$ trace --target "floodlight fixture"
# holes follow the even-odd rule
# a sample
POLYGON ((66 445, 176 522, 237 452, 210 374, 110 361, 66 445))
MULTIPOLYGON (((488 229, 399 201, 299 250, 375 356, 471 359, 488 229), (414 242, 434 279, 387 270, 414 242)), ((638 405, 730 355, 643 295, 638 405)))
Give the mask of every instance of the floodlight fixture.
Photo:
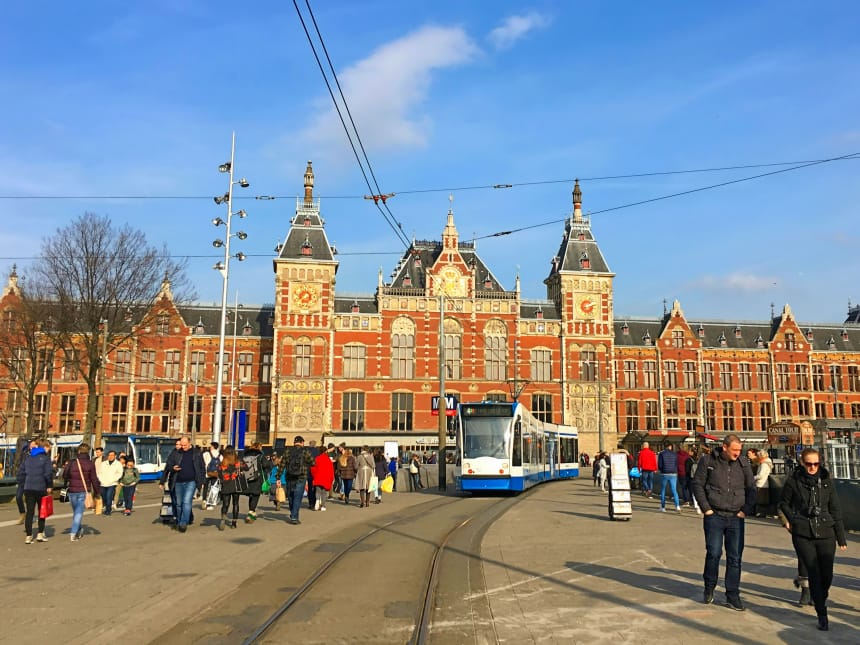
POLYGON ((224 244, 222 240, 221 239, 217 239, 212 242, 212 246, 216 248, 221 248, 224 244))
POLYGON ((247 237, 247 233, 243 231, 240 231, 236 233, 236 237, 240 240, 245 240, 247 237))
POLYGON ((222 173, 229 173, 232 167, 232 163, 228 161, 218 166, 218 170, 222 173))

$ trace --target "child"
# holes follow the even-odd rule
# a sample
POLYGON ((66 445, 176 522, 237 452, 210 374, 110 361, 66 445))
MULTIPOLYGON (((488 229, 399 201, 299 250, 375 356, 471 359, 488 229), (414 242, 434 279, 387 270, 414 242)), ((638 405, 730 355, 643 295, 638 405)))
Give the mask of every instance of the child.
POLYGON ((131 516, 136 486, 140 480, 140 475, 133 458, 129 455, 125 461, 122 475, 119 482, 121 488, 124 505, 124 516, 131 516))
MULTIPOLYGON (((123 487, 121 481, 118 485, 116 496, 117 494, 116 510, 120 510, 124 508, 124 499, 122 491, 123 487)), ((124 470, 127 460, 127 456, 125 452, 120 452, 117 458, 121 465, 124 470)))

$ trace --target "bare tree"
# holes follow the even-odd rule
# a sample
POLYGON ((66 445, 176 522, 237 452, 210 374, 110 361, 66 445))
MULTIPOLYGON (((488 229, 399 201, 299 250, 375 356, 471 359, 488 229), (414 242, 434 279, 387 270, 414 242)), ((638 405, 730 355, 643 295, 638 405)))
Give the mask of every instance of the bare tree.
POLYGON ((139 331, 151 324, 152 309, 164 283, 168 280, 179 300, 186 298, 182 292, 188 285, 184 262, 173 259, 165 247, 160 249, 148 244, 144 234, 126 225, 115 229, 108 217, 87 212, 43 241, 41 258, 32 267, 33 279, 57 307, 56 336, 67 358, 80 367, 81 377, 87 388, 85 431, 92 433, 96 444, 101 441, 101 424, 97 423, 99 412, 100 379, 104 379, 109 352, 132 339, 139 331))
POLYGON ((36 429, 34 422, 35 393, 40 382, 51 377, 54 352, 53 336, 50 330, 52 326, 51 305, 43 297, 20 284, 16 269, 14 265, 10 275, 2 322, 0 322, 0 367, 4 373, 4 380, 12 386, 4 413, 11 433, 30 437, 36 429))

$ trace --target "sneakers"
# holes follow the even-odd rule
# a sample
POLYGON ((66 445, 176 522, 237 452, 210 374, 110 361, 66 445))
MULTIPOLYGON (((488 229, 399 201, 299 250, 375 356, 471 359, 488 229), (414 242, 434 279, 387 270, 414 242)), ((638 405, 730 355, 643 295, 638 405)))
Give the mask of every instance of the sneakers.
POLYGON ((72 534, 70 537, 70 541, 72 542, 76 542, 80 540, 80 539, 77 534, 72 534))
POLYGON ((325 506, 321 506, 320 509, 320 511, 325 511, 327 510, 325 506))
POLYGON ((33 537, 31 535, 27 535, 25 540, 25 544, 32 544, 34 541, 33 537))
POLYGON ((682 510, 680 506, 676 506, 675 510, 677 511, 675 512, 681 513, 682 510))
POLYGON ((314 508, 313 510, 318 511, 319 511, 321 507, 321 503, 319 499, 315 501, 314 508))
POLYGON ((47 542, 48 540, 44 533, 38 533, 36 537, 36 541, 39 542, 47 542))
POLYGON ((132 513, 132 511, 127 509, 123 511, 123 514, 126 516, 130 516, 132 513))
POLYGON ((301 524, 300 520, 296 519, 289 518, 288 521, 290 524, 295 525, 301 524))
POLYGON ((725 606, 738 611, 745 611, 745 606, 739 596, 730 596, 726 596, 725 606))
POLYGON ((713 604, 714 600, 714 593, 713 589, 706 589, 704 590, 703 601, 704 604, 713 604))
POLYGON ((661 512, 665 513, 666 512, 666 508, 665 507, 661 507, 660 509, 660 513, 661 512))

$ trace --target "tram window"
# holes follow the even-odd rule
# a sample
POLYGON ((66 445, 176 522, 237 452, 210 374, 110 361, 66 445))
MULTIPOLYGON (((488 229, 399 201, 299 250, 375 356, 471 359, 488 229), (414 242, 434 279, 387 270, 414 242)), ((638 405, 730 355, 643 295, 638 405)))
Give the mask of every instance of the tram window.
POLYGON ((518 420, 514 426, 513 446, 512 457, 512 466, 515 467, 522 466, 522 429, 521 424, 518 420))

